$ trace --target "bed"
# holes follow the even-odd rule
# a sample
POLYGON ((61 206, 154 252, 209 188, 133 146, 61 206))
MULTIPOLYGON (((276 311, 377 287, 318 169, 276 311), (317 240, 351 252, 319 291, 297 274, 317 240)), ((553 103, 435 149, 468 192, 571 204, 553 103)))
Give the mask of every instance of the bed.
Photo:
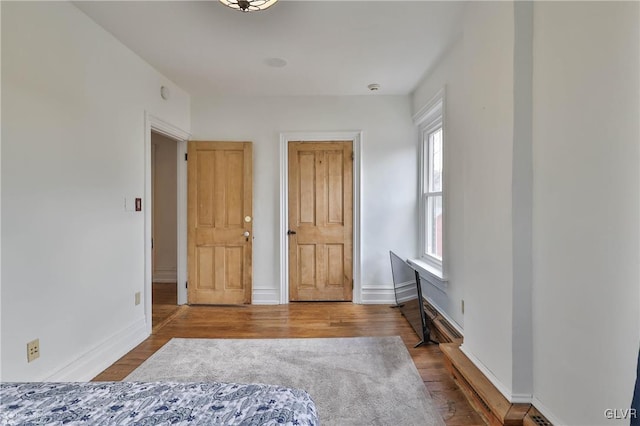
POLYGON ((210 382, 189 383, 167 382, 90 382, 86 383, 0 383, 0 424, 9 425, 181 425, 319 425, 315 404, 307 392, 296 389, 264 384, 241 384, 210 382))

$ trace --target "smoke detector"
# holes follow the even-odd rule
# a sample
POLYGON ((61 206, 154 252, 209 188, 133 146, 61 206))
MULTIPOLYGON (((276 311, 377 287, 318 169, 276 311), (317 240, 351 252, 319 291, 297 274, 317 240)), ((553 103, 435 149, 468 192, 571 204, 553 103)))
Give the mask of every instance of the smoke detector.
POLYGON ((371 91, 376 91, 380 89, 380 85, 376 83, 371 83, 373 84, 370 84, 366 87, 371 91))

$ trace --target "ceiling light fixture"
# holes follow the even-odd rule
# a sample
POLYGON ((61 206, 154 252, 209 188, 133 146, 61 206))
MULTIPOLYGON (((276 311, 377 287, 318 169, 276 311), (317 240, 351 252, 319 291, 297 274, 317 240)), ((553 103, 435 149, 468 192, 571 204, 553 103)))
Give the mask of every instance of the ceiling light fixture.
POLYGON ((233 9, 238 10, 245 12, 263 10, 268 8, 277 2, 277 0, 218 0, 223 4, 233 9))

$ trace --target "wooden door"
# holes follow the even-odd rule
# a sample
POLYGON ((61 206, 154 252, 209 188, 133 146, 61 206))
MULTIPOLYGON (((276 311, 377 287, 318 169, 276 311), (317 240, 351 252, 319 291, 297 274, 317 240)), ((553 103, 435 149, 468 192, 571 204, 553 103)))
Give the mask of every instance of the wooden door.
POLYGON ((347 142, 290 142, 288 147, 289 207, 288 215, 289 227, 289 285, 291 301, 352 301, 353 282, 352 278, 353 246, 353 171, 352 142, 347 142))
POLYGON ((238 304, 251 302, 252 268, 252 144, 248 142, 188 142, 188 300, 190 304, 238 304))

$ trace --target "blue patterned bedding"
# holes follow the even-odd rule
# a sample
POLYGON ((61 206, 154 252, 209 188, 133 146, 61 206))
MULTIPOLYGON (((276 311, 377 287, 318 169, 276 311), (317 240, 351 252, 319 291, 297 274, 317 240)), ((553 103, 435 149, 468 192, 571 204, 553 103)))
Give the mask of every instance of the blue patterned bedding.
POLYGON ((319 425, 314 402, 305 391, 271 385, 219 383, 215 382, 193 383, 155 382, 151 383, 135 382, 91 382, 87 383, 0 383, 0 425, 226 425, 319 425))

